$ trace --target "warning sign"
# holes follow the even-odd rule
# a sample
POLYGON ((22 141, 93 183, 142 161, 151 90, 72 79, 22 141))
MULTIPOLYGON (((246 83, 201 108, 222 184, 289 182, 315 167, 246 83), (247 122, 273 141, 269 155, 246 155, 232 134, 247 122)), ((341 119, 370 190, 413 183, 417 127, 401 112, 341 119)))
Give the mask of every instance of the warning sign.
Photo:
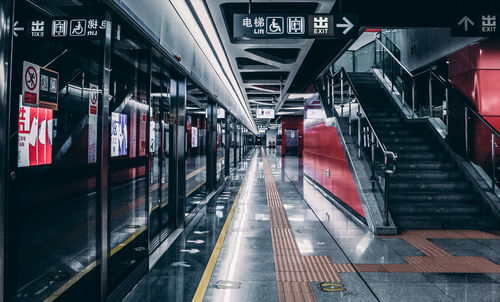
POLYGON ((23 100, 22 104, 25 106, 38 107, 39 99, 39 83, 40 67, 37 65, 29 62, 23 61, 23 79, 22 92, 23 100))
POLYGON ((59 73, 39 66, 24 60, 23 65, 22 105, 24 106, 45 108, 55 110, 59 109, 58 108, 59 73))

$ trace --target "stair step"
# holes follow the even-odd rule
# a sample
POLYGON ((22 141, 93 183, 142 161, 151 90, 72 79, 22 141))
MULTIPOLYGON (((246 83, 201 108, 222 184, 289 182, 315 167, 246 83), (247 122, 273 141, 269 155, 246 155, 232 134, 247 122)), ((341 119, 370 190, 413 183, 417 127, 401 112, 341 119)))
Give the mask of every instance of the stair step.
POLYGON ((393 177, 399 180, 416 180, 414 181, 421 180, 426 181, 439 180, 446 181, 461 180, 465 179, 463 173, 456 171, 427 171, 398 171, 393 177))
POLYGON ((441 181, 435 182, 417 181, 408 181, 395 179, 391 179, 389 183, 389 190, 398 191, 435 191, 439 192, 454 191, 465 191, 469 189, 469 187, 467 183, 463 181, 441 181))
POLYGON ((474 193, 468 192, 458 193, 460 192, 447 192, 443 194, 440 194, 435 191, 390 191, 388 196, 391 204, 404 204, 435 202, 443 203, 450 202, 476 202, 476 197, 474 193))
POLYGON ((487 216, 483 216, 447 215, 402 215, 394 219, 399 229, 466 229, 489 230, 497 230, 500 226, 499 221, 487 216))
POLYGON ((439 151, 437 146, 430 144, 410 144, 404 143, 406 144, 396 143, 388 143, 384 141, 388 148, 392 150, 392 151, 401 152, 407 151, 408 152, 434 152, 439 151))
MULTIPOLYGON (((375 123, 393 123, 404 124, 399 117, 371 117, 371 121, 372 121, 375 123)), ((370 118, 370 114, 368 114, 369 119, 370 118)))
POLYGON ((398 172, 406 170, 428 170, 447 171, 451 170, 455 168, 455 164, 452 162, 447 161, 443 161, 437 160, 439 161, 408 161, 404 162, 398 161, 397 166, 398 172))
POLYGON ((421 144, 426 143, 429 141, 425 138, 421 137, 409 137, 405 136, 401 137, 393 136, 388 136, 384 141, 384 143, 389 144, 391 143, 396 144, 400 144, 398 143, 405 144, 421 144))
POLYGON ((442 204, 438 203, 421 203, 412 205, 404 204, 390 204, 390 212, 394 215, 400 216, 401 215, 407 215, 412 214, 420 215, 424 214, 431 215, 477 215, 486 214, 487 208, 485 205, 481 204, 459 203, 446 203, 442 204))
POLYGON ((441 160, 445 158, 445 155, 442 153, 422 152, 401 152, 399 153, 398 154, 398 160, 420 160, 424 161, 431 160, 441 160))

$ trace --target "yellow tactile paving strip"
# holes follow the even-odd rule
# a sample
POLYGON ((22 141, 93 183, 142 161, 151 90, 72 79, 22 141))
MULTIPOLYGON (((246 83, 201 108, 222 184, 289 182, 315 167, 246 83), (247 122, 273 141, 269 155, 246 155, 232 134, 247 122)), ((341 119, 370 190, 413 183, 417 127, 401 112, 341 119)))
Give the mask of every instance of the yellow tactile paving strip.
POLYGON ((283 302, 316 301, 309 282, 342 282, 340 272, 388 272, 401 273, 405 272, 426 273, 500 273, 500 266, 484 257, 457 257, 440 248, 427 239, 432 238, 473 239, 500 239, 500 232, 495 231, 491 233, 473 230, 416 230, 406 231, 396 236, 379 236, 383 238, 402 238, 426 255, 424 256, 409 256, 403 257, 408 263, 396 264, 361 264, 333 263, 329 256, 302 256, 297 244, 267 160, 264 150, 262 149, 263 164, 265 173, 266 193, 270 214, 271 231, 277 280, 278 284, 279 300, 283 302))
POLYGON ((333 263, 330 257, 324 256, 302 256, 297 244, 272 174, 264 150, 262 149, 263 162, 265 174, 266 193, 270 214, 271 231, 279 298, 281 302, 287 302, 316 301, 310 283, 315 281, 320 282, 339 282, 341 279, 338 271, 354 271, 353 268, 343 264, 337 265, 333 263))

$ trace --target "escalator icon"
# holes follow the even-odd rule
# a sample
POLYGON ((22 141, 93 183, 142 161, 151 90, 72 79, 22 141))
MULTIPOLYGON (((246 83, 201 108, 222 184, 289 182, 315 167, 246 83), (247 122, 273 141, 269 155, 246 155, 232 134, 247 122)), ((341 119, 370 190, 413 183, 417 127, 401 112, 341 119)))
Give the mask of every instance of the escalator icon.
POLYGON ((269 34, 283 34, 284 32, 284 18, 282 17, 266 17, 266 33, 269 34))

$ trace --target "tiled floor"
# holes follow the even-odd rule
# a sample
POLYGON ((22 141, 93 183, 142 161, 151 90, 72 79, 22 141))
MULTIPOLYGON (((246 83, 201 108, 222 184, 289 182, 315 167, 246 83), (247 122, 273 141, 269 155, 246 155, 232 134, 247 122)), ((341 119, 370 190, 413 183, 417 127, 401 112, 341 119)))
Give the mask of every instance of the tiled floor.
MULTIPOLYGON (((413 301, 500 301, 500 235, 496 233, 465 231, 408 231, 396 236, 377 237, 365 228, 354 223, 303 179, 300 160, 294 157, 281 158, 270 152, 265 157, 258 148, 256 155, 248 164, 246 171, 248 181, 239 199, 238 204, 204 297, 204 301, 413 301)), ((209 244, 197 255, 179 253, 192 233, 183 237, 160 261, 129 297, 127 301, 190 301, 193 296, 211 252, 209 244), (172 263, 186 261, 191 267, 172 267, 172 263)), ((216 223, 210 222, 210 242, 214 243, 225 219, 228 203, 216 223)), ((200 223, 205 224, 215 219, 208 214, 200 223)))

